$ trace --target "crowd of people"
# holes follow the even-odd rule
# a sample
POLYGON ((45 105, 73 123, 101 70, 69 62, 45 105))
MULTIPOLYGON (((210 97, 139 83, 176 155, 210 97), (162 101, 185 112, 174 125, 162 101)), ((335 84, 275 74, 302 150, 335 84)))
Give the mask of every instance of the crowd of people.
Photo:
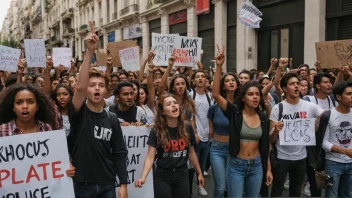
POLYGON ((90 22, 91 34, 86 38, 87 49, 82 62, 73 60, 70 70, 63 67, 54 68, 52 59, 48 56, 46 68, 34 70, 34 76, 27 72, 25 59, 20 60, 17 73, 1 71, 0 116, 0 137, 63 129, 66 133, 71 166, 65 173, 74 180, 75 197, 128 197, 127 188, 127 150, 122 133, 121 126, 145 126, 151 129, 148 141, 148 154, 144 161, 143 173, 134 182, 135 188, 142 188, 149 173, 153 174, 155 198, 192 197, 193 180, 195 175, 197 180, 197 192, 202 196, 221 197, 281 197, 284 189, 289 188, 289 197, 301 197, 302 188, 313 197, 352 197, 352 123, 352 65, 340 66, 333 70, 321 69, 318 60, 314 69, 304 64, 293 70, 292 60, 285 58, 271 60, 269 69, 266 73, 256 70, 224 73, 222 68, 225 60, 225 47, 217 46, 217 54, 215 58, 215 68, 204 69, 202 63, 198 62, 196 70, 189 67, 175 67, 175 51, 169 58, 168 67, 157 67, 152 63, 155 54, 152 50, 141 64, 140 71, 129 71, 121 70, 113 72, 113 58, 108 56, 106 72, 99 71, 91 67, 91 61, 99 44, 99 38, 95 35, 94 25, 90 22), (284 121, 316 118, 316 146, 290 145, 281 145, 279 135, 284 127, 284 121), (204 188, 204 174, 211 169, 215 185, 213 193, 204 188), (324 181, 325 195, 321 192, 320 179, 324 181), (118 179, 119 190, 116 194, 116 175, 118 179))

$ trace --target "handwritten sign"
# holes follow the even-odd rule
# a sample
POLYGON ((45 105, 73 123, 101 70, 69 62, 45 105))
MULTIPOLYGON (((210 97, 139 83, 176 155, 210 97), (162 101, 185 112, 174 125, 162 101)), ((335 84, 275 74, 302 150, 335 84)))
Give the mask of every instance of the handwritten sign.
POLYGON ((337 40, 335 41, 319 42, 315 43, 317 59, 321 62, 321 67, 324 68, 335 68, 341 65, 342 63, 341 67, 347 65, 347 62, 352 62, 352 40, 337 40))
POLYGON ((70 68, 71 66, 72 53, 71 48, 53 48, 53 52, 52 52, 54 67, 58 67, 60 65, 64 65, 66 67, 70 68))
POLYGON ((25 39, 24 41, 25 47, 25 51, 27 63, 28 68, 29 67, 46 67, 46 55, 45 57, 46 51, 44 41, 43 39, 25 39))
POLYGON ((122 65, 120 60, 119 51, 122 49, 133 47, 137 46, 137 41, 135 40, 128 40, 126 41, 114 42, 108 43, 108 45, 107 46, 110 52, 110 54, 113 58, 113 65, 114 67, 118 67, 122 65))
POLYGON ((244 2, 241 8, 239 16, 239 21, 240 19, 241 23, 250 28, 260 28, 260 23, 262 20, 263 19, 259 16, 262 16, 262 12, 261 12, 250 2, 244 2))
POLYGON ((284 125, 283 129, 279 132, 280 145, 316 145, 315 130, 315 118, 310 118, 312 119, 305 119, 285 120, 283 121, 284 125))
POLYGON ((181 66, 194 67, 197 63, 197 62, 201 60, 202 38, 186 37, 180 36, 176 36, 175 47, 176 51, 175 56, 176 57, 175 64, 177 66, 181 66))
POLYGON ((3 46, 0 45, 0 70, 6 71, 15 72, 17 71, 17 67, 21 53, 21 50, 19 49, 14 49, 9 47, 3 46))
POLYGON ((139 47, 134 47, 130 48, 127 48, 119 51, 120 58, 123 68, 128 71, 135 71, 140 69, 140 60, 139 47))
POLYGON ((171 55, 174 49, 175 43, 178 36, 177 34, 164 34, 152 33, 152 48, 154 51, 156 55, 153 61, 154 65, 159 66, 167 66, 168 64, 168 59, 171 55))
POLYGON ((72 179, 66 176, 66 170, 69 169, 69 157, 67 147, 65 131, 61 130, 59 131, 43 132, 28 134, 3 137, 0 138, 0 198, 31 197, 50 197, 55 198, 70 197, 74 197, 74 192, 72 179))
POLYGON ((127 168, 128 174, 128 193, 129 197, 147 198, 154 197, 153 181, 153 177, 152 170, 148 175, 145 183, 142 188, 135 188, 134 185, 135 180, 141 177, 143 169, 144 163, 145 158, 147 157, 148 147, 147 143, 150 131, 150 129, 143 127, 138 127, 131 126, 127 127, 121 127, 126 145, 128 150, 127 168))

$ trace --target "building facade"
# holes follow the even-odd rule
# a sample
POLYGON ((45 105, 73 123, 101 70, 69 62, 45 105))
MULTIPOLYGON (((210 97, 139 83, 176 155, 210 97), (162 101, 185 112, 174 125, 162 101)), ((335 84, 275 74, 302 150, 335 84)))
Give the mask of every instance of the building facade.
POLYGON ((352 39, 352 0, 250 0, 263 14, 259 29, 251 29, 244 26, 238 19, 238 14, 243 3, 249 0, 20 0, 13 0, 2 29, 2 37, 11 36, 22 42, 25 38, 43 38, 49 50, 53 47, 69 47, 73 49, 73 56, 81 60, 86 49, 85 39, 90 31, 88 21, 94 21, 96 33, 100 41, 99 49, 105 49, 109 42, 116 42, 124 40, 136 40, 138 45, 142 47, 142 56, 146 56, 150 50, 152 32, 187 36, 203 38, 203 63, 205 67, 212 66, 210 62, 216 54, 216 44, 225 45, 226 61, 223 68, 228 71, 237 71, 256 68, 266 71, 272 57, 286 57, 293 58, 294 68, 303 62, 313 66, 316 59, 315 42, 329 40, 352 39))

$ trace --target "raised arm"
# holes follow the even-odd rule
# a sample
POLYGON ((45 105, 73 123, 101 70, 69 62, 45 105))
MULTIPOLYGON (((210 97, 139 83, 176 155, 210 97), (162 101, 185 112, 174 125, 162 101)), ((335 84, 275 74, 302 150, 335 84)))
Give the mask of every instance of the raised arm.
POLYGON ((216 58, 216 69, 214 77, 212 93, 212 95, 214 99, 219 106, 223 111, 226 111, 227 107, 227 100, 220 95, 220 85, 222 69, 222 65, 224 64, 225 59, 224 50, 225 52, 225 48, 224 45, 221 52, 220 49, 218 45, 217 46, 218 52, 216 58))
POLYGON ((91 34, 87 39, 87 51, 84 57, 83 64, 82 62, 81 70, 79 73, 77 85, 76 92, 73 98, 73 103, 74 109, 77 113, 79 111, 86 99, 87 95, 87 91, 89 79, 88 79, 90 68, 90 63, 95 51, 98 47, 99 41, 99 39, 95 33, 94 26, 94 25, 90 20, 90 26, 91 34))
POLYGON ((24 65, 24 61, 23 63, 22 59, 20 59, 18 65, 17 79, 16 83, 17 81, 17 85, 18 84, 22 83, 22 79, 24 72, 25 68, 24 65))
POLYGON ((150 109, 154 111, 154 106, 155 94, 155 90, 153 82, 153 78, 155 71, 153 63, 153 58, 155 57, 155 53, 154 52, 150 52, 148 56, 149 58, 147 59, 149 62, 148 74, 147 79, 148 99, 147 104, 150 109))
POLYGON ((276 65, 278 60, 276 58, 272 58, 271 60, 271 64, 269 68, 269 69, 266 74, 269 76, 270 76, 275 67, 275 65, 276 65))
POLYGON ((169 58, 168 65, 168 66, 162 77, 161 81, 158 88, 158 92, 159 96, 163 95, 163 94, 165 90, 166 85, 167 87, 167 80, 169 76, 169 74, 174 64, 175 60, 175 49, 169 58))
POLYGON ((138 76, 138 81, 141 83, 143 81, 143 77, 146 65, 147 65, 149 58, 149 54, 148 56, 143 62, 140 67, 140 70, 138 76))
POLYGON ((51 79, 50 72, 53 66, 53 63, 51 58, 50 58, 48 59, 47 59, 46 63, 46 67, 44 71, 44 92, 49 95, 50 95, 52 90, 51 89, 51 79))

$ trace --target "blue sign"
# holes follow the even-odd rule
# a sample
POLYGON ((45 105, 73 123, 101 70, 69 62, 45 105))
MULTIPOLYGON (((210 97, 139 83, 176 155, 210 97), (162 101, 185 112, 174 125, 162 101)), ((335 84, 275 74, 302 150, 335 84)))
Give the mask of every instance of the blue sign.
POLYGON ((115 42, 115 31, 108 33, 108 42, 115 42))

